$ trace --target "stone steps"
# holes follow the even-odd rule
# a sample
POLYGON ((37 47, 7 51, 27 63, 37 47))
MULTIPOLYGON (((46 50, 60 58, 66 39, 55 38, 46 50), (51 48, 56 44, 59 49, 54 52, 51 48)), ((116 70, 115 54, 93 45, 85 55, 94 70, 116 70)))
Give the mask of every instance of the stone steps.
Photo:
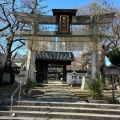
MULTIPOLYGON (((14 117, 11 118, 11 120, 120 120, 120 105, 114 104, 109 104, 87 103, 86 101, 82 101, 82 100, 71 93, 65 88, 67 86, 62 86, 58 85, 54 86, 50 85, 52 86, 48 86, 43 96, 43 97, 32 98, 26 99, 21 99, 21 100, 18 107, 18 103, 17 99, 14 99, 13 106, 13 108, 11 112, 12 114, 15 113, 14 117)), ((2 102, 0 106, 0 120, 10 120, 10 107, 11 103, 10 99, 9 99, 2 101, 2 102)))
MULTIPOLYGON (((11 111, 16 114, 15 115, 16 119, 18 117, 30 117, 43 118, 47 118, 51 119, 49 118, 68 119, 80 119, 95 120, 120 120, 120 115, 113 115, 99 114, 83 113, 72 113, 64 112, 66 113, 60 112, 48 112, 32 111, 11 111)), ((0 115, 5 116, 9 116, 10 114, 10 112, 8 111, 2 111, 1 110, 0 115)))
MULTIPOLYGON (((64 119, 54 118, 43 118, 39 117, 41 118, 33 117, 11 117, 11 120, 68 120, 68 119, 64 119)), ((10 117, 6 116, 2 116, 4 117, 0 117, 0 120, 10 120, 10 117)), ((69 119, 70 120, 87 120, 85 119, 69 119)))
MULTIPOLYGON (((11 117, 11 120, 49 120, 49 118, 42 118, 30 117, 11 117)), ((0 120, 10 120, 10 117, 8 116, 0 116, 0 120)))
MULTIPOLYGON (((37 111, 52 112, 64 112, 79 113, 85 113, 100 114, 107 114, 116 115, 120 115, 120 110, 112 109, 95 108, 88 108, 74 107, 59 107, 61 106, 57 107, 45 106, 13 106, 13 111, 37 111)), ((10 106, 0 106, 0 110, 2 111, 6 111, 10 110, 10 106)))
MULTIPOLYGON (((76 119, 91 120, 120 120, 120 105, 106 104, 97 104, 83 103, 79 103, 55 102, 49 102, 31 101, 22 101, 21 100, 20 105, 21 106, 15 105, 13 107, 12 113, 15 113, 15 117, 12 118, 16 119, 18 119, 17 118, 21 120, 21 119, 26 120, 28 117, 32 119, 39 119, 40 117, 40 120, 44 119, 49 120, 56 119, 54 120, 61 119, 73 119, 78 120, 76 119)), ((5 105, 4 102, 3 103, 4 105, 1 105, 0 108, 0 119, 3 119, 3 117, 9 118, 10 114, 10 104, 5 105)))
MULTIPOLYGON (((30 100, 32 101, 27 100, 29 101, 26 100, 24 101, 20 101, 20 106, 44 106, 59 107, 72 107, 87 108, 97 108, 101 109, 99 108, 104 109, 116 109, 120 110, 120 104, 103 104, 91 103, 87 103, 83 101, 75 102, 48 102, 34 101, 30 100)), ((2 105, 9 105, 7 106, 11 105, 10 99, 9 101, 4 101, 3 100, 2 105)), ((16 101, 15 103, 14 101, 14 105, 18 105, 18 101, 16 101)))

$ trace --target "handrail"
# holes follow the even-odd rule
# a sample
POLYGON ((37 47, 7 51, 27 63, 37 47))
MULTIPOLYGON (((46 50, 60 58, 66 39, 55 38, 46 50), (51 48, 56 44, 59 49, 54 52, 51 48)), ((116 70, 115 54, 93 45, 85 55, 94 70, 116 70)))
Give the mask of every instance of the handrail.
POLYGON ((15 94, 18 90, 20 87, 19 94, 18 106, 20 102, 21 92, 21 82, 20 84, 16 89, 12 95, 11 98, 11 103, 10 116, 10 120, 11 120, 12 114, 13 102, 13 98, 15 94))

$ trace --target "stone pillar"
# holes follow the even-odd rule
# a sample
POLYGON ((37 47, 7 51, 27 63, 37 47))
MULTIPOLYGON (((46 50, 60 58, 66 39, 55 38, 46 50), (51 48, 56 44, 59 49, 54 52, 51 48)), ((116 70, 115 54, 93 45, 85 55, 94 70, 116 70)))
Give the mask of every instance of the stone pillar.
POLYGON ((97 50, 93 50, 91 53, 91 78, 94 79, 96 78, 97 68, 97 50))
POLYGON ((98 57, 98 44, 100 40, 100 37, 98 37, 99 30, 97 24, 96 22, 95 24, 94 17, 95 16, 91 17, 91 21, 92 21, 90 25, 90 30, 92 33, 93 34, 91 38, 92 45, 91 48, 91 78, 92 80, 96 78, 97 69, 98 57))
POLYGON ((36 55, 36 51, 32 50, 28 50, 28 56, 26 70, 26 82, 28 77, 29 78, 35 83, 36 83, 34 72, 35 72, 35 61, 36 55))
POLYGON ((89 79, 89 77, 83 76, 82 75, 82 79, 81 90, 88 90, 89 89, 87 83, 87 82, 89 79))
POLYGON ((63 42, 62 45, 62 51, 65 51, 65 42, 63 42))
MULTIPOLYGON (((35 68, 35 64, 36 52, 37 51, 33 50, 32 49, 33 44, 32 43, 31 49, 28 50, 28 57, 27 61, 26 74, 26 79, 25 83, 29 77, 34 83, 36 83, 35 74, 35 70, 36 72, 35 68)), ((31 23, 31 34, 33 34, 33 35, 37 32, 38 28, 38 24, 34 22, 35 23, 31 23)))

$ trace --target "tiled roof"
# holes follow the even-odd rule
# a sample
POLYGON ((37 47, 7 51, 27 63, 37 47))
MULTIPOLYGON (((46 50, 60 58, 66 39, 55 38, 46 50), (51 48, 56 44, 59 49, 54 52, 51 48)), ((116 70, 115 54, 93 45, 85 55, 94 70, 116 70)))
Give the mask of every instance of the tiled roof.
POLYGON ((52 9, 53 15, 57 15, 60 11, 61 14, 61 12, 67 14, 65 13, 69 14, 67 13, 72 13, 73 16, 75 16, 77 11, 77 9, 52 9))
POLYGON ((47 51, 43 51, 39 52, 36 56, 36 60, 40 60, 53 61, 73 61, 74 57, 73 53, 71 52, 61 52, 47 51))
MULTIPOLYGON (((87 73, 87 71, 79 70, 75 70, 76 73, 87 73)), ((72 70, 67 70, 67 73, 72 73, 74 71, 72 70)))

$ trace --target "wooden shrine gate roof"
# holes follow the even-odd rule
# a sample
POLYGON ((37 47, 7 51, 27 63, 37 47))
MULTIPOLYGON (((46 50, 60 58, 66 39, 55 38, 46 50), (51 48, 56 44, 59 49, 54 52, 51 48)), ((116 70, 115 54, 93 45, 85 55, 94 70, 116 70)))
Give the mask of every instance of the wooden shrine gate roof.
POLYGON ((73 61, 74 60, 74 56, 72 52, 64 52, 60 51, 62 52, 48 51, 43 51, 39 52, 36 56, 36 60, 40 60, 44 61, 42 60, 47 61, 73 61))

